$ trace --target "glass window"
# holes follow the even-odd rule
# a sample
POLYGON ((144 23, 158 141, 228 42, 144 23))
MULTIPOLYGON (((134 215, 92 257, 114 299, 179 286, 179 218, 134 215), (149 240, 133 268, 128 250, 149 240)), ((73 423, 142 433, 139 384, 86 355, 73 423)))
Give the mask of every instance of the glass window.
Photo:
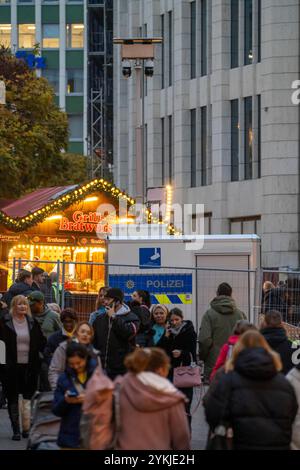
POLYGON ((245 131, 244 150, 245 162, 245 179, 252 179, 253 175, 252 172, 253 150, 253 137, 252 114, 252 97, 248 97, 244 99, 244 113, 245 123, 244 127, 245 131))
POLYGON ((161 55, 162 53, 161 60, 161 78, 162 76, 161 88, 164 89, 165 85, 165 56, 164 58, 165 50, 164 44, 165 42, 165 34, 164 19, 164 15, 161 15, 161 35, 163 39, 163 41, 161 45, 161 55))
POLYGON ((258 0, 258 43, 257 60, 259 62, 261 62, 261 0, 258 0))
POLYGON ((12 2, 9 0, 0 0, 0 4, 9 4, 12 2))
POLYGON ((253 41, 252 26, 253 4, 252 0, 245 0, 245 7, 244 30, 244 42, 245 46, 244 55, 244 65, 252 64, 253 60, 253 41))
POLYGON ((242 222, 240 221, 231 221, 230 224, 230 234, 242 234, 242 222))
POLYGON ((68 94, 75 93, 83 93, 83 70, 81 69, 67 69, 67 92, 68 94))
POLYGON ((192 109, 190 112, 191 128, 191 187, 196 187, 197 185, 197 175, 196 154, 196 109, 192 109))
POLYGON ((206 107, 201 107, 201 185, 206 187, 207 183, 207 107, 205 106, 206 107))
POLYGON ((239 54, 239 0, 231 0, 231 68, 235 68, 239 66, 239 62, 238 58, 239 54))
POLYGON ((166 181, 165 180, 165 118, 161 118, 161 154, 162 172, 162 185, 165 185, 166 181))
POLYGON ((70 115, 68 116, 69 122, 69 138, 72 139, 82 139, 83 137, 83 115, 70 115))
POLYGON ((53 88, 55 92, 55 93, 59 93, 59 70, 57 69, 43 69, 42 74, 43 77, 48 80, 49 83, 53 88))
POLYGON ((30 49, 34 47, 36 41, 35 38, 35 30, 36 28, 34 24, 21 24, 19 25, 18 26, 18 34, 19 32, 18 41, 18 46, 19 48, 23 48, 30 49))
POLYGON ((169 160, 169 183, 172 183, 173 179, 173 163, 172 159, 173 151, 173 130, 172 126, 173 126, 172 120, 172 116, 170 116, 168 117, 169 137, 169 156, 168 154, 169 160))
POLYGON ((42 26, 42 47, 45 48, 59 48, 59 25, 57 24, 45 24, 43 25, 42 26))
POLYGON ((196 3, 194 0, 190 5, 191 18, 191 22, 190 26, 191 30, 191 79, 192 79, 196 78, 196 3))
POLYGON ((172 86, 173 76, 173 18, 172 11, 169 11, 168 16, 169 36, 169 81, 168 85, 171 86, 172 86))
POLYGON ((258 130, 257 141, 257 162, 258 166, 257 173, 257 177, 260 178, 261 176, 261 95, 258 95, 257 98, 257 102, 258 122, 258 127, 257 132, 258 130))
POLYGON ((207 75, 207 0, 201 0, 201 76, 203 76, 207 75))
POLYGON ((0 24, 0 45, 6 47, 10 47, 11 45, 11 25, 7 24, 0 24))
POLYGON ((84 46, 84 25, 82 24, 70 24, 66 25, 66 36, 67 48, 83 48, 84 46))
POLYGON ((239 122, 239 101, 240 100, 236 99, 231 101, 231 181, 239 181, 239 127, 240 129, 239 122))

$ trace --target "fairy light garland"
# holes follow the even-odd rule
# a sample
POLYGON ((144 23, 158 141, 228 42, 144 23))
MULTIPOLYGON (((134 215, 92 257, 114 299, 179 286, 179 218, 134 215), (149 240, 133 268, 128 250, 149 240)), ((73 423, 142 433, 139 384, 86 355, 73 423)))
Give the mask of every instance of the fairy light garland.
POLYGON ((44 221, 48 217, 54 214, 54 213, 65 209, 74 203, 84 200, 86 196, 98 190, 102 191, 117 199, 121 198, 126 199, 127 203, 131 206, 135 204, 135 200, 122 191, 117 188, 112 184, 102 179, 96 179, 87 184, 82 185, 71 192, 61 197, 57 200, 50 204, 49 203, 44 207, 35 211, 35 212, 22 217, 13 218, 7 215, 2 211, 0 211, 0 223, 15 232, 23 231, 35 225, 44 221))
MULTIPOLYGON (((100 190, 118 200, 121 198, 126 199, 127 203, 130 207, 135 204, 135 200, 112 184, 102 179, 96 179, 87 184, 81 186, 72 191, 40 209, 23 217, 12 218, 0 210, 0 223, 15 232, 23 231, 44 221, 48 217, 59 211, 62 211, 74 203, 84 200, 86 196, 98 190, 100 190)), ((146 209, 146 217, 149 224, 163 224, 163 222, 153 216, 150 209, 146 209)), ((172 224, 169 224, 167 230, 170 235, 178 234, 172 224)))

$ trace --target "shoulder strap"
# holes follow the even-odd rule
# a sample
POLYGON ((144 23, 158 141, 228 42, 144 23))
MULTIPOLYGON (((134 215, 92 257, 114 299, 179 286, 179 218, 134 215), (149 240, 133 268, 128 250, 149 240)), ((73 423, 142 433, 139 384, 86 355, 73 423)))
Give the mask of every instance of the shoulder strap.
POLYGON ((121 424, 120 403, 120 393, 121 385, 122 384, 119 383, 115 384, 115 388, 113 394, 113 400, 114 422, 114 434, 111 446, 112 449, 115 449, 117 444, 121 428, 121 424))

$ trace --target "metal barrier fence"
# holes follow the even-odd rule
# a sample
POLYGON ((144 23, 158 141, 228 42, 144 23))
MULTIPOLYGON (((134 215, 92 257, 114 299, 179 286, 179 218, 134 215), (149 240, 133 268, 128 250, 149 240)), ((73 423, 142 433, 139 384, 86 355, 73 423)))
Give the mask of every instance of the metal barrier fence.
POLYGON ((130 265, 117 265, 89 262, 51 261, 33 261, 21 259, 14 259, 13 268, 13 280, 15 280, 19 271, 26 268, 32 268, 35 263, 48 274, 42 287, 47 303, 57 302, 61 308, 70 307, 74 308, 78 313, 80 321, 88 319, 91 312, 95 311, 96 301, 99 289, 104 285, 121 288, 124 292, 126 301, 130 300, 132 293, 136 290, 146 290, 150 292, 152 305, 161 303, 169 308, 178 307, 182 310, 186 319, 192 320, 198 332, 202 317, 208 308, 211 301, 215 296, 218 285, 223 282, 229 283, 233 289, 233 295, 239 309, 243 311, 252 322, 256 320, 254 313, 257 305, 260 305, 260 297, 261 287, 258 282, 260 278, 259 272, 251 270, 193 267, 162 267, 158 269, 140 269, 140 266, 130 265))

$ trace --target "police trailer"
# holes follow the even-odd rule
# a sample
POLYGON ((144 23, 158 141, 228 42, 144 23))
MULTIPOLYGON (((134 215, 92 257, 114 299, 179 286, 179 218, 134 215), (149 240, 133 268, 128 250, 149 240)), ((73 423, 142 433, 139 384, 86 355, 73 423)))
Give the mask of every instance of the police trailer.
POLYGON ((239 308, 244 311, 250 320, 254 321, 255 307, 258 306, 261 288, 259 275, 260 261, 260 238, 255 235, 211 235, 205 236, 203 241, 202 237, 172 236, 157 234, 146 237, 142 230, 140 235, 128 236, 125 226, 123 234, 118 226, 119 234, 110 236, 107 243, 107 282, 110 287, 120 287, 125 293, 125 299, 129 300, 133 292, 137 290, 146 290, 150 292, 152 305, 163 304, 167 306, 169 310, 174 307, 181 308, 186 319, 192 320, 197 329, 200 325, 202 316, 209 306, 210 301, 216 296, 217 286, 222 282, 227 282, 233 287, 233 296, 239 308))

